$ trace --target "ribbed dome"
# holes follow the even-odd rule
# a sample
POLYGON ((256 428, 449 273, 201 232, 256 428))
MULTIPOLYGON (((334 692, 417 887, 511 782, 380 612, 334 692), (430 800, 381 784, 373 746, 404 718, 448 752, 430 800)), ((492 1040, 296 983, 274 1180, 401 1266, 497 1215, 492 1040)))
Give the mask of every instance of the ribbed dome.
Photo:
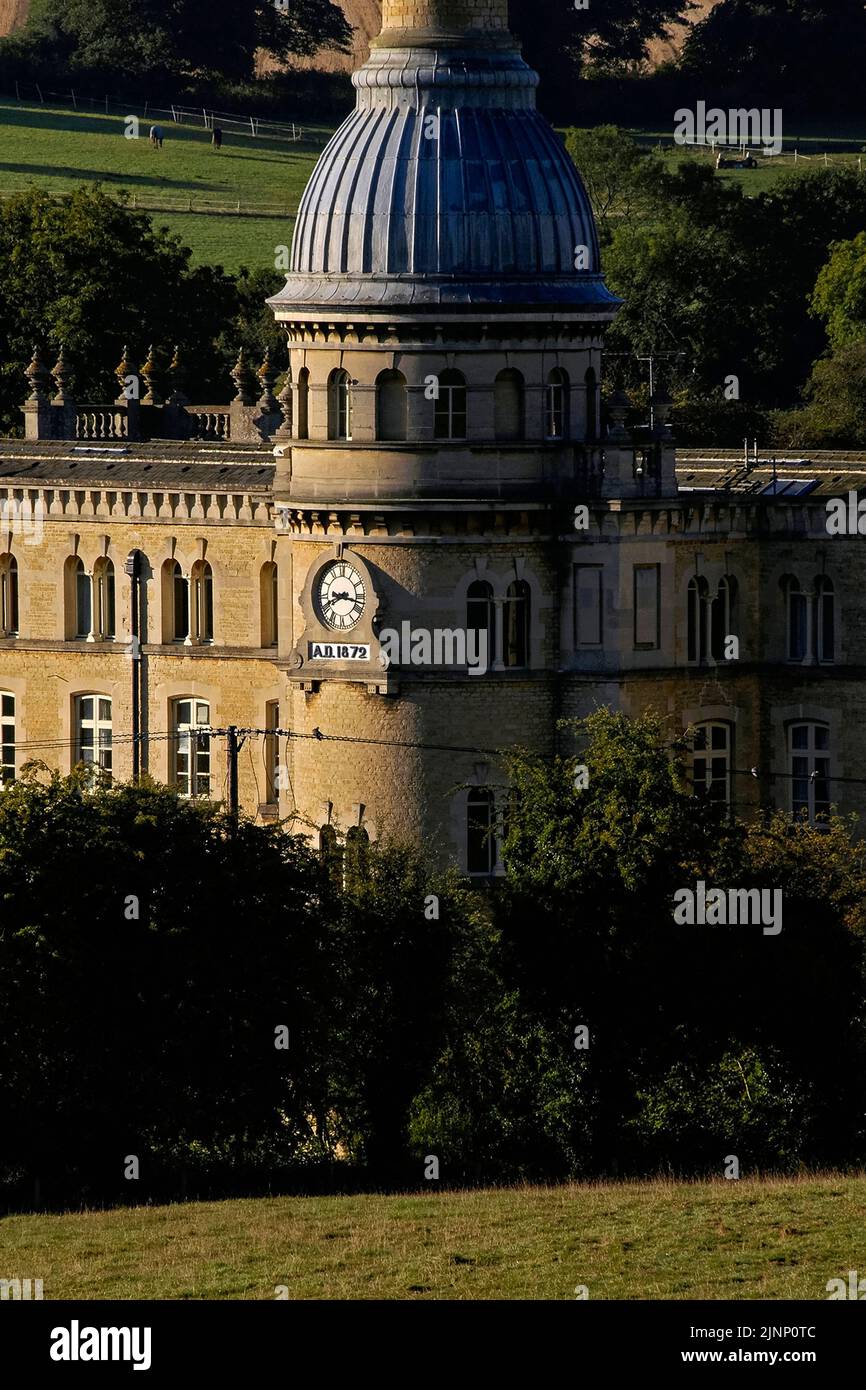
POLYGON ((287 285, 271 302, 278 309, 291 304, 554 303, 612 308, 617 302, 601 282, 595 225, 583 184, 558 136, 535 109, 536 76, 512 46, 374 48, 369 61, 352 79, 358 92, 356 109, 335 134, 317 164, 299 207, 287 285))

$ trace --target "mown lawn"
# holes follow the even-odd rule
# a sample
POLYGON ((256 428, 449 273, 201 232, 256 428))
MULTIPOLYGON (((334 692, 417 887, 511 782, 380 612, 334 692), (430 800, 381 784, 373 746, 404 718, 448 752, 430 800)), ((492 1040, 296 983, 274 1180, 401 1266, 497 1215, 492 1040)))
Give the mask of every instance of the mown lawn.
POLYGON ((827 1299, 826 1282, 855 1268, 866 1274, 866 1176, 832 1174, 789 1180, 633 1184, 499 1189, 408 1195, 257 1199, 58 1215, 20 1215, 0 1220, 0 1278, 43 1278, 45 1299, 273 1299, 282 1285, 291 1299, 574 1299, 577 1286, 586 1285, 590 1299, 827 1299))
POLYGON ((36 186, 52 192, 68 192, 78 184, 99 181, 109 190, 126 189, 159 225, 168 225, 192 249, 194 263, 219 263, 232 272, 242 265, 273 268, 276 246, 290 243, 297 204, 330 131, 324 127, 305 127, 305 139, 296 143, 226 132, 222 150, 212 149, 209 132, 160 120, 166 135, 162 151, 153 148, 147 137, 151 119, 141 119, 139 139, 126 139, 122 116, 79 112, 7 100, 0 102, 0 194, 36 186), (237 216, 237 203, 247 215, 237 216))

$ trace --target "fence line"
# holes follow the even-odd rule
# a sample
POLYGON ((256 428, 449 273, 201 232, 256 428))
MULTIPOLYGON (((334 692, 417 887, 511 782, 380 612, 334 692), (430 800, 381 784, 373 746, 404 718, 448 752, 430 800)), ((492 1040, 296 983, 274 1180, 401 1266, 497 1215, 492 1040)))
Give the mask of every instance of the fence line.
MULTIPOLYGON (((26 93, 28 89, 35 92, 40 103, 46 105, 46 98, 53 98, 56 105, 71 105, 74 111, 104 109, 106 114, 112 114, 110 107, 121 117, 128 114, 141 115, 142 119, 162 117, 174 124, 212 131, 215 121, 225 130, 245 137, 277 139, 287 143, 310 142, 329 138, 330 132, 319 131, 291 122, 270 121, 258 116, 216 111, 206 107, 193 107, 175 103, 165 108, 151 105, 149 101, 124 103, 112 99, 106 94, 104 98, 83 97, 72 89, 63 93, 43 90, 39 84, 25 84, 15 81, 15 99, 24 102, 28 100, 26 93)), ((12 94, 5 94, 9 100, 12 94)))
MULTIPOLYGON (((208 199, 206 195, 182 196, 172 202, 168 196, 158 195, 153 197, 136 191, 130 193, 129 206, 136 210, 201 215, 237 216, 255 218, 281 218, 293 223, 297 214, 286 204, 246 204, 238 200, 226 200, 208 199)), ((18 188, 0 188, 0 202, 8 200, 20 194, 33 191, 33 184, 18 188)), ((64 190, 46 189, 49 196, 63 196, 64 190)), ((117 190, 103 188, 109 196, 117 190)))

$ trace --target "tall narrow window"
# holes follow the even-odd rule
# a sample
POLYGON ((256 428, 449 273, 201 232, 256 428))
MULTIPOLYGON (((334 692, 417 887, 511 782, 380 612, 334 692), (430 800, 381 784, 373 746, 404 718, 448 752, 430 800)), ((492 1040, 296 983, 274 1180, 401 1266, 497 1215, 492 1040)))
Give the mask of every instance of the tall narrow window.
POLYGON ((162 588, 163 608, 163 642, 186 642, 190 637, 190 623, 189 582, 177 560, 168 560, 163 567, 163 584, 162 588))
POLYGON ((192 594, 192 632, 193 640, 199 643, 208 643, 213 641, 213 578, 211 566, 207 561, 197 561, 193 567, 190 583, 192 594))
POLYGON ((807 818, 813 825, 818 818, 830 815, 830 758, 829 729, 827 725, 816 723, 797 723, 789 726, 789 746, 792 812, 795 818, 807 818))
POLYGON ((585 375, 586 415, 586 441, 591 442, 598 439, 598 390, 596 374, 593 368, 589 368, 585 375))
POLYGON ((17 560, 12 554, 7 553, 0 557, 0 636, 5 637, 17 636, 19 629, 19 597, 17 560))
POLYGON ((209 797, 211 793, 211 765, 210 713, 208 704, 192 697, 186 697, 172 702, 173 784, 181 797, 209 797))
POLYGON ((707 722, 698 726, 695 733, 691 757, 692 781, 694 794, 718 805, 729 806, 731 802, 731 726, 722 722, 707 722))
POLYGON ((319 837, 319 850, 321 859, 332 882, 336 887, 343 888, 343 853, 336 830, 331 824, 321 826, 319 837))
POLYGON ((280 774, 280 750, 279 737, 276 731, 279 727, 279 701, 271 701, 265 705, 265 729, 264 749, 266 784, 266 803, 276 805, 279 800, 280 774))
POLYGON ((297 397, 297 424, 296 435, 298 439, 307 440, 309 436, 309 368, 303 367, 298 374, 297 397))
POLYGON ((521 580, 515 580, 509 585, 504 606, 504 664, 508 667, 525 667, 529 665, 530 597, 529 584, 521 580))
POLYGON ((75 736, 74 763, 92 764, 101 769, 110 780, 112 769, 112 703, 110 698, 98 695, 83 695, 75 698, 75 736))
POLYGON ((348 372, 343 369, 336 369, 330 375, 328 385, 328 437, 333 440, 351 441, 351 384, 348 372))
POLYGON ((734 581, 725 575, 720 581, 717 592, 711 603, 711 653, 714 659, 720 662, 725 659, 726 638, 733 632, 733 609, 734 581))
POLYGON ((833 663, 835 659, 835 595, 833 583, 827 576, 821 576, 816 581, 816 646, 818 661, 822 663, 833 663))
POLYGON ((267 562, 262 567, 260 573, 260 601, 261 645, 265 647, 276 646, 278 642, 278 568, 274 562, 267 562))
POLYGON ((658 648, 660 640, 660 578, 658 565, 634 565, 634 648, 658 648))
POLYGON ((707 659, 707 604, 708 588, 705 579, 694 577, 689 582, 687 593, 687 658, 690 663, 701 664, 707 659))
POLYGON ((592 565, 575 565, 574 572, 575 647, 597 647, 603 644, 603 570, 601 566, 592 565))
POLYGON ((8 692, 0 692, 0 788, 4 787, 15 780, 16 772, 16 745, 15 696, 8 692))
POLYGON ((568 376, 562 368, 555 368, 548 374, 545 397, 545 437, 549 440, 559 440, 568 436, 567 408, 568 404, 568 376))
POLYGON ((467 824, 466 828, 467 842, 467 867, 469 875, 488 875, 492 873, 497 859, 494 800, 493 792, 487 788, 475 787, 469 790, 467 801, 467 824))
POLYGON ((113 640, 115 636, 115 576, 114 565, 110 559, 104 557, 95 562, 93 578, 93 589, 95 605, 95 615, 94 634, 98 640, 113 640))
POLYGON ((520 372, 514 369, 505 369, 498 374, 494 383, 494 414, 495 436, 498 441, 520 441, 525 437, 524 416, 524 379, 520 372))
POLYGON ((466 606, 467 610, 466 623, 467 630, 486 633, 486 648, 488 666, 495 658, 495 629, 493 591, 491 585, 487 581, 476 580, 468 586, 466 606))
POLYGON ((448 440, 465 438, 467 430, 467 395, 465 379, 460 372, 450 369, 440 373, 438 384, 438 395, 435 401, 434 424, 434 438, 448 440))
POLYGON ((78 558, 74 566, 75 582, 75 636, 79 638, 91 636, 93 630, 92 583, 91 577, 86 571, 82 560, 78 558))
POLYGON ((793 661, 803 661, 806 655, 807 635, 807 603, 806 596, 801 590, 799 582, 790 576, 785 582, 787 638, 787 659, 793 661))
POLYGON ((407 436, 407 390, 406 379, 400 371, 391 370, 380 373, 376 380, 376 401, 377 439, 384 441, 404 441, 407 436))
POLYGON ((361 826, 353 826, 348 831, 346 837, 344 868, 346 886, 357 885, 363 882, 366 876, 369 845, 369 837, 367 831, 361 826))

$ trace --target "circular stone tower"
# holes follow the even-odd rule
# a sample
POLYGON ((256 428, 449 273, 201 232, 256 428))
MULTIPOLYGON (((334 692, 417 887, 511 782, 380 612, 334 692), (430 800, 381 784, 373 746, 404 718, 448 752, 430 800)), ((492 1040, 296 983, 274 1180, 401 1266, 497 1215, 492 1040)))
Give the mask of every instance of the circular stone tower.
POLYGON ((507 0, 383 0, 383 29, 365 66, 354 75, 357 105, 323 152, 300 204, 286 285, 269 303, 290 337, 292 436, 277 447, 276 500, 281 594, 279 662, 289 687, 281 719, 293 731, 281 813, 298 812, 306 826, 421 839, 474 874, 497 872, 494 828, 505 783, 497 750, 518 742, 551 752, 560 708, 562 597, 571 555, 559 542, 596 472, 601 337, 618 304, 601 279, 595 229, 585 190, 558 137, 534 108, 537 81, 507 28, 507 0))

